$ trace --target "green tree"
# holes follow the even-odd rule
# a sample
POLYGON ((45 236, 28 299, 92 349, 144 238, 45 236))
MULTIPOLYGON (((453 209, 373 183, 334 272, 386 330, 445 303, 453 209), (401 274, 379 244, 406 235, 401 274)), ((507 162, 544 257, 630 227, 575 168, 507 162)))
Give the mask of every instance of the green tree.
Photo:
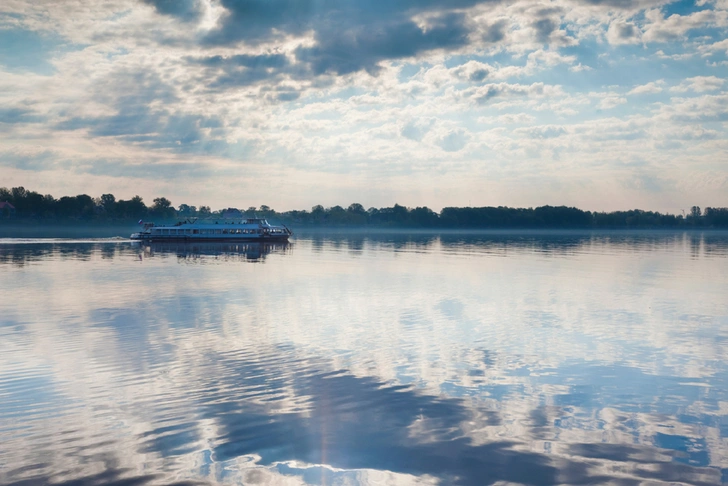
POLYGON ((324 207, 321 205, 315 205, 311 211, 311 221, 314 223, 320 223, 324 221, 326 214, 324 207))
POLYGON ((195 206, 190 206, 186 204, 181 204, 178 209, 178 214, 186 217, 195 215, 197 211, 195 206))
POLYGON ((89 219, 94 217, 96 212, 96 206, 93 200, 90 196, 85 194, 81 194, 76 196, 77 217, 85 219, 89 219))
POLYGON ((11 188, 13 199, 17 202, 25 198, 27 192, 23 186, 22 186, 11 188))
POLYGON ((116 207, 116 197, 112 194, 103 194, 100 198, 100 202, 106 213, 110 216, 114 215, 116 207))
POLYGON ((689 220, 691 225, 697 225, 701 223, 701 208, 698 206, 692 206, 690 212, 687 219, 689 220))
POLYGON ((363 206, 359 203, 351 203, 347 209, 348 212, 356 214, 362 214, 366 213, 366 212, 363 206))
POLYGON ((131 219, 144 218, 148 215, 148 210, 142 198, 138 195, 127 201, 123 200, 119 200, 117 203, 117 211, 120 218, 131 219))
POLYGON ((164 197, 158 197, 153 200, 153 205, 151 211, 154 215, 163 218, 173 218, 175 215, 175 211, 170 201, 164 197))
POLYGON ((347 215, 347 223, 352 224, 366 224, 368 219, 368 215, 366 211, 362 205, 358 203, 353 203, 346 209, 347 215))

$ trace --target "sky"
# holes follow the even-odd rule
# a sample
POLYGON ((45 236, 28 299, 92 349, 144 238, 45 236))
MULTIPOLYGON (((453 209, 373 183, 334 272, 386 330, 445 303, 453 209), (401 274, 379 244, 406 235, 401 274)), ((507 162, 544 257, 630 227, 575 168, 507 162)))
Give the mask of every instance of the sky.
POLYGON ((369 208, 401 204, 409 207, 565 205, 599 211, 639 208, 677 214, 694 206, 728 207, 728 0, 667 1, 647 0, 518 1, 470 0, 185 0, 43 1, 4 0, 0 5, 0 187, 21 186, 53 196, 113 193, 118 199, 167 197, 173 204, 206 205, 216 208, 267 205, 278 211, 360 203, 369 208))

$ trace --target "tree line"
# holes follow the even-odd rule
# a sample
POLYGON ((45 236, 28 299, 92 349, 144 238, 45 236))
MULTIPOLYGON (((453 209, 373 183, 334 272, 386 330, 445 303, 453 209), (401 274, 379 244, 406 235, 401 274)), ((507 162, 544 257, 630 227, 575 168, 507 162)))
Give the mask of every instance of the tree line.
POLYGON ((728 228, 728 208, 707 207, 704 211, 694 205, 687 214, 664 214, 657 212, 637 210, 606 212, 592 212, 565 206, 544 206, 533 208, 489 207, 445 207, 438 213, 426 207, 409 208, 396 204, 392 207, 365 209, 360 203, 354 203, 345 208, 341 206, 325 207, 317 205, 310 210, 297 210, 278 212, 265 205, 245 209, 229 208, 213 211, 207 206, 180 205, 176 208, 164 197, 155 198, 149 207, 139 195, 128 200, 118 199, 112 194, 104 194, 96 198, 87 195, 65 196, 58 199, 19 187, 0 189, 0 203, 9 202, 15 210, 5 207, 0 212, 0 219, 28 219, 112 222, 125 222, 149 219, 166 220, 195 217, 200 218, 259 216, 295 225, 356 226, 480 229, 485 228, 656 228, 703 227, 728 228))

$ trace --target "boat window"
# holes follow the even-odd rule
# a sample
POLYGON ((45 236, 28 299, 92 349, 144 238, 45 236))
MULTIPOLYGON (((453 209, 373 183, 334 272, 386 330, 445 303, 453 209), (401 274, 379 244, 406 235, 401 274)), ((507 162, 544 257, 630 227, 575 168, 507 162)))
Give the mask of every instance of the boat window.
POLYGON ((193 232, 191 233, 195 234, 199 234, 201 232, 197 229, 195 229, 191 231, 193 232))
POLYGON ((221 230, 219 229, 214 230, 215 232, 215 234, 221 234, 221 230))
POLYGON ((169 230, 167 229, 163 229, 162 232, 162 234, 166 234, 167 236, 169 234, 169 230))
POLYGON ((226 228, 222 230, 222 234, 228 234, 228 229, 226 228))

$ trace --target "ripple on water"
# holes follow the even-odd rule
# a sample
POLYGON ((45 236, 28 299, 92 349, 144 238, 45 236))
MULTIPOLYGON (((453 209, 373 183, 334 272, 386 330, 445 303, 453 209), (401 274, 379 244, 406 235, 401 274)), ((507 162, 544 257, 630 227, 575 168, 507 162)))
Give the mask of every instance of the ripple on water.
POLYGON ((291 247, 247 253, 238 249, 133 248, 117 241, 0 243, 0 268, 13 278, 0 280, 0 462, 1 484, 158 484, 191 483, 462 484, 572 484, 674 482, 711 485, 726 482, 728 395, 728 304, 722 293, 728 282, 728 237, 715 235, 586 233, 565 235, 431 235, 299 238, 291 247))

